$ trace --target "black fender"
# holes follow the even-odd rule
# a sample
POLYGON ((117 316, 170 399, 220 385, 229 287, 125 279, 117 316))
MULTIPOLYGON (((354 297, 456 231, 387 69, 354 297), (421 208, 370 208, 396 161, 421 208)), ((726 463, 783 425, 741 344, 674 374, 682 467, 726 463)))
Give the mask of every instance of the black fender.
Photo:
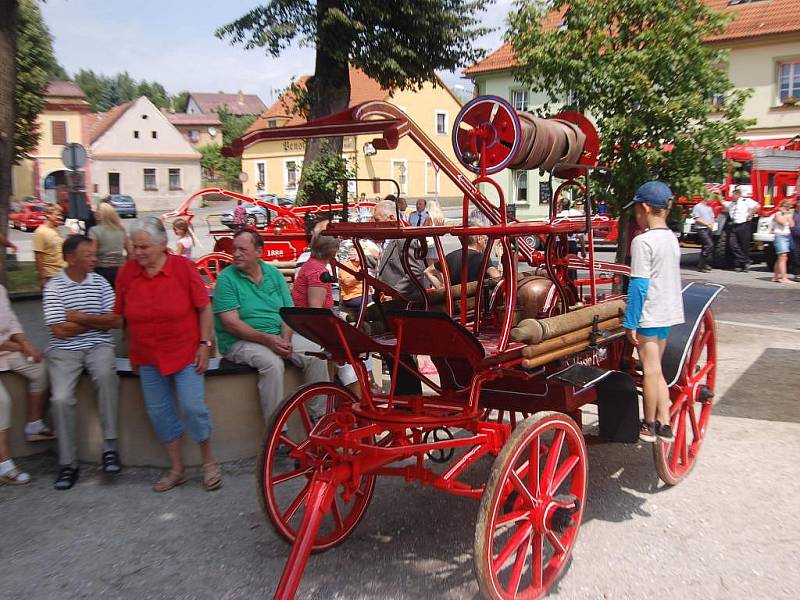
POLYGON ((695 333, 702 319, 719 293, 724 289, 723 285, 692 282, 685 286, 682 291, 684 314, 684 323, 672 327, 662 359, 662 372, 669 388, 677 382, 686 360, 695 333))

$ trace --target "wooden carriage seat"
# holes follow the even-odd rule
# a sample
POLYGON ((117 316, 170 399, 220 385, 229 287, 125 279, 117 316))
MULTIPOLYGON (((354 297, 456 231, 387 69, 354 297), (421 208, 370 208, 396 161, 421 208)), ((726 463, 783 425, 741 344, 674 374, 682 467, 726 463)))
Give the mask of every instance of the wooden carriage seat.
POLYGON ((357 356, 372 352, 391 353, 394 349, 394 344, 392 340, 383 341, 378 338, 371 337, 352 325, 339 318, 330 309, 316 308, 284 307, 280 309, 281 318, 296 332, 319 345, 330 354, 333 360, 341 362, 347 360, 347 353, 343 344, 343 339, 352 353, 357 356))
POLYGON ((404 354, 429 355, 440 376, 440 384, 443 389, 462 390, 470 386, 474 372, 485 356, 485 351, 480 341, 467 329, 442 312, 430 311, 393 310, 387 313, 387 321, 398 342, 398 350, 404 354))

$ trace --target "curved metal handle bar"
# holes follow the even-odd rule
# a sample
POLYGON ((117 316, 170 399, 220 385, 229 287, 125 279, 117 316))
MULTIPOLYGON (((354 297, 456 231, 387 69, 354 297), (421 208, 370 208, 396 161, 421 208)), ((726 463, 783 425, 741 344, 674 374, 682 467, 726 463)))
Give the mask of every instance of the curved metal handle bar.
POLYGON ((407 238, 404 243, 400 255, 401 262, 404 271, 409 278, 411 282, 417 289, 420 293, 424 306, 424 310, 429 311, 429 299, 425 289, 414 274, 411 271, 409 256, 411 249, 411 245, 415 238, 407 238))
POLYGON ((442 269, 441 270, 444 288, 445 304, 445 308, 448 316, 452 318, 452 313, 453 309, 452 300, 451 279, 450 277, 449 266, 446 260, 446 256, 443 247, 440 236, 434 236, 434 241, 439 259, 439 263, 442 269))

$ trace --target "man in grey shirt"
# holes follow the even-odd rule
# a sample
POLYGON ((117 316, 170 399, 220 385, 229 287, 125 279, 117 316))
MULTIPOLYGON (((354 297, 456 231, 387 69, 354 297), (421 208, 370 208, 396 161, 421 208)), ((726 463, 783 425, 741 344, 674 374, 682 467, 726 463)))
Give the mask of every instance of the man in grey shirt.
POLYGON ((714 245, 712 234, 716 221, 713 210, 709 205, 709 198, 703 198, 701 202, 695 205, 692 211, 691 215, 694 220, 694 224, 693 228, 702 246, 700 257, 698 263, 698 271, 703 272, 710 272, 712 269, 709 263, 712 256, 714 245))

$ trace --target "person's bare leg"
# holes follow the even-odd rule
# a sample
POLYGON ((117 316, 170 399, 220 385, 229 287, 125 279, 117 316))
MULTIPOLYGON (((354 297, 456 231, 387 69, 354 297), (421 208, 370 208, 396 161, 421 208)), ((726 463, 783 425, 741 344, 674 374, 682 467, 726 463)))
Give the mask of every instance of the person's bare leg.
POLYGON ((183 473, 184 469, 184 466, 181 448, 181 444, 182 438, 179 438, 171 442, 164 444, 167 451, 170 462, 170 470, 176 473, 183 473))
POLYGON ((215 462, 212 452, 210 443, 210 439, 198 443, 201 454, 202 464, 209 464, 215 462))
POLYGON ((10 448, 9 444, 8 429, 0 431, 0 462, 6 461, 10 459, 10 448))
POLYGON ((789 282, 787 271, 788 253, 783 253, 778 255, 776 260, 775 267, 775 275, 778 281, 782 283, 789 282))
POLYGON ((30 423, 43 419, 45 410, 44 409, 47 396, 47 390, 39 392, 30 392, 28 396, 27 413, 27 422, 30 423))
POLYGON ((661 368, 661 358, 658 338, 652 337, 647 337, 639 335, 639 343, 638 350, 643 369, 643 404, 644 420, 649 423, 655 422, 657 415, 657 410, 660 414, 660 396, 663 379, 661 368))
POLYGON ((667 384, 660 369, 667 340, 658 339, 657 344, 659 351, 659 370, 660 378, 658 390, 658 403, 656 415, 657 420, 663 424, 670 424, 670 413, 671 401, 667 384))

